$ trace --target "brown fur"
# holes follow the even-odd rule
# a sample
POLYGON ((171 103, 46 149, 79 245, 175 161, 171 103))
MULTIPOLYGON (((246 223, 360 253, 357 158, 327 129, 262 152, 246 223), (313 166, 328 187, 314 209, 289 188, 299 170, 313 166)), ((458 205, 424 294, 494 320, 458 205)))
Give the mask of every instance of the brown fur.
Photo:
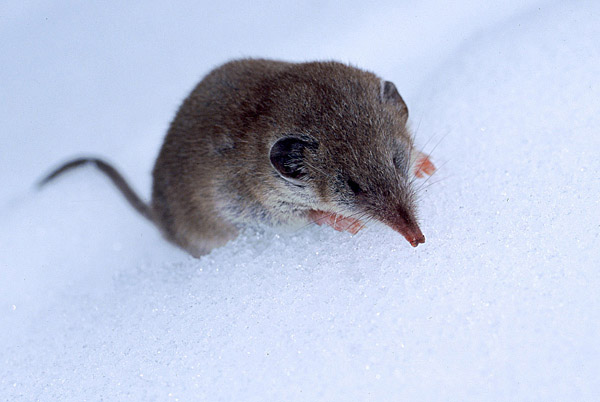
POLYGON ((272 225, 292 225, 305 222, 308 211, 315 209, 346 215, 362 213, 390 225, 416 225, 414 200, 409 178, 412 142, 406 127, 408 112, 402 99, 393 86, 386 85, 374 74, 335 62, 289 63, 264 60, 248 59, 228 63, 212 71, 201 81, 184 102, 172 123, 153 171, 154 179, 152 206, 156 221, 169 239, 197 256, 203 254, 235 237, 239 227, 257 220, 272 225), (269 160, 270 149, 276 141, 288 135, 317 143, 316 148, 305 148, 303 154, 306 174, 300 182, 291 183, 280 176, 269 160), (360 186, 361 192, 356 195, 347 187, 349 178, 360 186))
POLYGON ((338 216, 350 223, 373 219, 385 223, 405 236, 414 247, 425 240, 417 224, 412 177, 418 153, 414 151, 412 138, 407 128, 408 110, 395 86, 371 73, 336 62, 290 63, 256 59, 246 59, 227 63, 209 73, 184 101, 171 124, 153 171, 154 180, 151 205, 144 204, 114 168, 98 158, 80 158, 62 165, 43 180, 41 185, 73 168, 91 163, 108 175, 135 208, 159 227, 167 239, 196 256, 200 256, 236 237, 239 229, 247 224, 258 222, 280 226, 304 224, 313 216, 325 216, 336 227, 338 216))

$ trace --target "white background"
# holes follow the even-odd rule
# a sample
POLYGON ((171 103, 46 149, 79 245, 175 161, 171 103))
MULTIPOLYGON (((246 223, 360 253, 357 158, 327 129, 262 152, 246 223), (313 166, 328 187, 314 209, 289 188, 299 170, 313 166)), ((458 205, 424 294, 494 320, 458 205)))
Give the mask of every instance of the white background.
POLYGON ((125 5, 57 1, 2 4, 0 10, 0 392, 9 400, 507 400, 594 400, 600 387, 600 250, 600 86, 600 6, 588 2, 503 1, 407 2, 310 2, 285 4, 277 2, 129 2, 125 5), (378 224, 354 236, 324 227, 309 227, 288 234, 262 229, 245 231, 237 240, 198 261, 171 246, 122 199, 105 178, 90 168, 71 173, 39 192, 31 187, 53 165, 78 154, 98 154, 114 162, 144 197, 149 198, 152 166, 166 129, 180 102, 205 73, 226 60, 246 56, 293 60, 336 59, 373 71, 396 84, 410 109, 417 142, 441 169, 421 192, 420 215, 427 243, 413 250, 398 234, 378 224))

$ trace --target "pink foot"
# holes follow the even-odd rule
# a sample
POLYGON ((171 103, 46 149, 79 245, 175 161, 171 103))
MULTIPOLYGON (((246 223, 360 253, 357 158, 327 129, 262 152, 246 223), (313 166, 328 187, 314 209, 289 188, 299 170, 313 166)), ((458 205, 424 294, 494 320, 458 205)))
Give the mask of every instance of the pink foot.
POLYGON ((330 226, 339 231, 346 231, 354 235, 358 233, 362 229, 363 225, 359 220, 352 218, 348 218, 343 216, 322 211, 311 210, 308 215, 309 219, 319 225, 325 224, 330 226))
POLYGON ((426 175, 430 176, 437 170, 429 158, 429 156, 423 153, 419 152, 417 156, 413 167, 414 171, 414 175, 420 179, 426 175))

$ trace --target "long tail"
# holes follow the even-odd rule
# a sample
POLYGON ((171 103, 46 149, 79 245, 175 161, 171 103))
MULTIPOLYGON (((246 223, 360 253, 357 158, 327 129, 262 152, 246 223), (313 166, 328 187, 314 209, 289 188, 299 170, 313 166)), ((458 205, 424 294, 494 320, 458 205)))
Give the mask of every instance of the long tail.
POLYGON ((76 168, 86 164, 92 164, 109 177, 129 202, 139 213, 152 222, 154 222, 152 215, 150 206, 140 199, 140 198, 129 185, 119 172, 113 167, 101 159, 95 158, 79 158, 68 162, 60 166, 38 182, 38 188, 43 186, 58 176, 74 168, 76 168))

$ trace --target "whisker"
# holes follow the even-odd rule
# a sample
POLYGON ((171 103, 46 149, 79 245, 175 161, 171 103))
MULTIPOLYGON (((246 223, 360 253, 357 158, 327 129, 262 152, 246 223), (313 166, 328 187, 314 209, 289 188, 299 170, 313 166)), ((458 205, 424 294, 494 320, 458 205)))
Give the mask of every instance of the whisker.
POLYGON ((419 120, 417 126, 417 127, 414 131, 412 135, 413 144, 415 141, 416 143, 417 134, 419 131, 419 130, 424 113, 424 109, 422 112, 421 110, 421 116, 420 114, 419 120))
POLYGON ((420 192, 423 187, 434 175, 440 171, 442 167, 446 165, 449 161, 450 160, 447 160, 439 166, 422 184, 418 187, 416 191, 419 192, 420 192))
POLYGON ((444 181, 445 180, 449 178, 447 177, 442 177, 437 180, 428 184, 428 185, 420 190, 420 196, 422 196, 425 191, 432 186, 439 183, 444 181))
POLYGON ((434 136, 429 137, 425 143, 422 146, 418 147, 423 150, 423 153, 425 149, 428 144, 434 139, 436 135, 432 135, 434 136))
POLYGON ((448 129, 446 133, 441 137, 432 149, 432 150, 427 153, 430 155, 432 155, 435 150, 440 144, 440 143, 452 132, 448 129))

